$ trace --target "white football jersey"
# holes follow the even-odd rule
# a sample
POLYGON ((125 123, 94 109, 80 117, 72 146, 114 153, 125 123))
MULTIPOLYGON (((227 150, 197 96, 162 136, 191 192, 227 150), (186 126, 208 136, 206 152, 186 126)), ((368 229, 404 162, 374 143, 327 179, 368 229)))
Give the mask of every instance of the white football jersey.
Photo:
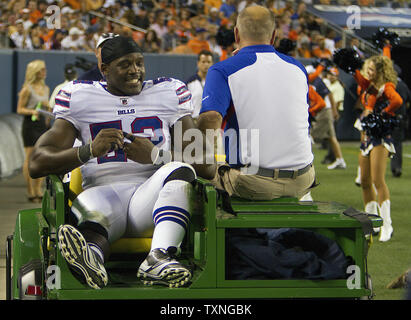
MULTIPOLYGON (((170 150, 171 144, 170 128, 175 124, 177 120, 187 115, 192 115, 193 109, 190 92, 184 83, 178 80, 170 78, 161 78, 154 80, 145 81, 141 93, 134 96, 116 96, 107 91, 106 82, 80 81, 73 81, 64 86, 56 96, 54 112, 56 117, 64 119, 72 123, 79 133, 79 137, 83 145, 92 141, 102 128, 115 128, 131 134, 150 138, 153 143, 161 149, 170 150)), ((140 164, 128 159, 123 150, 116 150, 102 157, 91 159, 81 167, 84 189, 92 186, 123 182, 141 184, 153 174, 158 167, 148 164, 140 164)))

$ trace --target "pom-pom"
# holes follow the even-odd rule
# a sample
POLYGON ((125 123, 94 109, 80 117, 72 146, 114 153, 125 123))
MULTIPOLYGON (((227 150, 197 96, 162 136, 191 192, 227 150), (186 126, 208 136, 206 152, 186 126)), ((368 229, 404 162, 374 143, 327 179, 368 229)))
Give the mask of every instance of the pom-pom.
POLYGON ((339 68, 348 73, 354 73, 356 69, 361 69, 363 62, 359 55, 354 49, 348 48, 344 48, 336 51, 333 56, 333 61, 339 68))
POLYGON ((282 40, 281 38, 279 45, 277 49, 278 52, 288 55, 296 48, 296 44, 295 41, 293 41, 287 38, 283 38, 282 40))
POLYGON ((361 120, 362 127, 365 131, 367 135, 377 138, 383 138, 391 134, 394 128, 399 125, 399 120, 394 117, 389 116, 388 114, 371 113, 367 116, 361 120))
POLYGON ((387 41, 391 44, 392 47, 398 46, 400 42, 400 37, 395 32, 391 32, 385 28, 381 27, 374 33, 372 37, 372 41, 375 45, 377 48, 381 48, 382 49, 385 45, 387 41))

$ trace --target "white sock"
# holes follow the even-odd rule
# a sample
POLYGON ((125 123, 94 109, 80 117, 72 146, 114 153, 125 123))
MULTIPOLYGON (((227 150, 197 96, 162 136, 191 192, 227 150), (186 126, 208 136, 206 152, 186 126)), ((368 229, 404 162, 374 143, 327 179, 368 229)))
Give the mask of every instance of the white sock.
POLYGON ((192 189, 192 185, 185 181, 179 180, 175 180, 167 183, 160 192, 158 199, 154 207, 153 218, 155 226, 152 239, 151 249, 161 248, 166 249, 171 246, 174 247, 179 247, 185 235, 188 225, 190 221, 189 204, 190 193, 192 189))

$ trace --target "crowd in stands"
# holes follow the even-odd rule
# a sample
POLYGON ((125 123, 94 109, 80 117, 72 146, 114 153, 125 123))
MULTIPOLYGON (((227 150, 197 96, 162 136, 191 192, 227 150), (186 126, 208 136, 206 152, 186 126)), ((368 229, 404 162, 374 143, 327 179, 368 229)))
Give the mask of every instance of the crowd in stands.
POLYGON ((278 33, 276 45, 283 38, 291 39, 297 43, 296 56, 304 58, 319 57, 329 58, 337 47, 341 47, 341 39, 331 30, 327 30, 323 21, 309 14, 306 10, 306 5, 314 3, 348 5, 354 4, 362 6, 377 5, 392 6, 407 6, 407 1, 369 0, 302 0, 298 1, 268 0, 108 0, 12 0, 8 1, 0 0, 0 48, 4 48, 83 51, 93 51, 100 33, 112 32, 133 37, 145 52, 154 53, 197 54, 203 50, 209 50, 222 60, 229 56, 233 48, 227 38, 234 36, 229 32, 235 24, 237 13, 247 6, 258 4, 268 6, 276 16, 278 33), (60 15, 56 12, 53 6, 59 6, 60 15), (112 19, 123 22, 123 24, 115 23, 112 19), (112 18, 106 20, 102 15, 112 18), (90 12, 97 12, 96 16, 90 12))

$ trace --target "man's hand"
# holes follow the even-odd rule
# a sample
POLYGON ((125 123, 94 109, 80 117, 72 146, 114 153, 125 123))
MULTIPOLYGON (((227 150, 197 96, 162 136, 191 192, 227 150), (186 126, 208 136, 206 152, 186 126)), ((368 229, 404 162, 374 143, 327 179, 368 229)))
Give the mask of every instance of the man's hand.
POLYGON ((120 130, 112 128, 107 128, 99 131, 99 132, 95 138, 92 142, 92 157, 101 157, 114 150, 122 149, 124 145, 124 139, 123 132, 120 130))
POLYGON ((150 139, 146 138, 133 136, 133 135, 128 133, 124 136, 132 142, 130 143, 124 143, 123 149, 127 155, 127 158, 139 163, 146 164, 152 164, 154 159, 152 159, 152 153, 154 146, 150 139))
POLYGON ((333 107, 332 114, 333 112, 333 117, 334 121, 338 121, 340 117, 340 115, 338 111, 339 110, 335 110, 333 107))

